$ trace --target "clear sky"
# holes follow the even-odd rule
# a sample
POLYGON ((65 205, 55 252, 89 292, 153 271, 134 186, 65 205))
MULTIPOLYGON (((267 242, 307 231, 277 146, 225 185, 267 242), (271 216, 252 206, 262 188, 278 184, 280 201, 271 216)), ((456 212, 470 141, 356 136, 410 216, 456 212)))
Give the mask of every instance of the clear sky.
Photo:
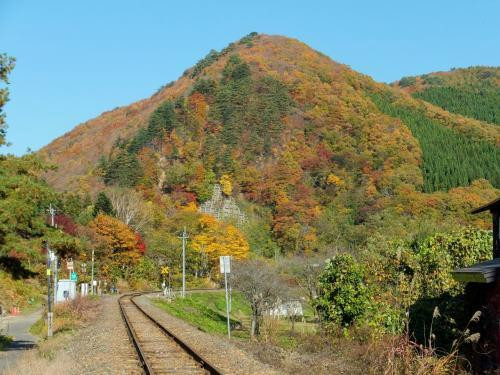
POLYGON ((17 58, 17 65, 11 77, 11 101, 7 104, 8 139, 13 145, 0 151, 21 154, 29 148, 36 150, 81 123, 115 107, 125 105, 153 94, 161 85, 177 78, 211 49, 220 49, 250 32, 284 35, 297 38, 334 59, 380 81, 391 82, 404 76, 473 65, 500 65, 500 0, 417 0, 268 1, 171 1, 87 0, 83 1, 53 0, 0 0, 0 50, 17 58))

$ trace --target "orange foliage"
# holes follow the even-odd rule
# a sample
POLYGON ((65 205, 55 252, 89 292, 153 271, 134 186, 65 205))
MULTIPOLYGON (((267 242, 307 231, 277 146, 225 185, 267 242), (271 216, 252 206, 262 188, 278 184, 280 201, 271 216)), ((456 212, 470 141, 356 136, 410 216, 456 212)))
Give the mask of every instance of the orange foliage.
POLYGON ((94 230, 103 245, 104 255, 119 264, 132 264, 137 262, 141 255, 141 249, 142 251, 141 242, 132 229, 120 220, 100 213, 90 224, 90 228, 94 230))

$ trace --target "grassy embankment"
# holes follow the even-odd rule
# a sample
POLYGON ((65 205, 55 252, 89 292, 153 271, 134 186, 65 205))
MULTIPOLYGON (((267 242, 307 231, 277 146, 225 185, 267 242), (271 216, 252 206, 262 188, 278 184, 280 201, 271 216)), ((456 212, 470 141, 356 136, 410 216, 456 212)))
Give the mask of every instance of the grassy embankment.
MULTIPOLYGON (((97 315, 99 308, 98 297, 88 296, 90 297, 78 298, 69 302, 56 304, 54 310, 53 333, 55 335, 64 332, 71 332, 86 325, 88 322, 93 320, 97 315)), ((43 315, 30 329, 30 333, 45 338, 47 333, 46 314, 46 310, 43 315)))
MULTIPOLYGON (((154 304, 172 315, 182 319, 196 327, 208 333, 226 335, 227 331, 225 291, 216 292, 199 292, 189 293, 185 299, 177 298, 170 302, 161 298, 154 299, 154 304)), ((311 308, 305 307, 305 321, 296 321, 293 325, 289 319, 277 319, 266 317, 261 327, 261 335, 267 336, 279 346, 285 348, 293 348, 296 344, 295 333, 307 333, 315 330, 313 312, 311 308)), ((231 317, 232 337, 249 340, 250 336, 251 306, 241 293, 233 292, 231 317)))

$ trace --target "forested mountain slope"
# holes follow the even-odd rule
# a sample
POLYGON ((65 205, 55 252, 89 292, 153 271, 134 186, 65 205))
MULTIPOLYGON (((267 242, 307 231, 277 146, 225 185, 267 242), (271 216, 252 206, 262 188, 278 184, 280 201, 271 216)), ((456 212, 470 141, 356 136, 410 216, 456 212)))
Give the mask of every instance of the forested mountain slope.
POLYGON ((414 77, 405 77, 393 85, 399 87, 416 97, 441 107, 448 111, 494 124, 500 125, 500 67, 471 67, 463 69, 453 69, 448 72, 437 72, 414 77))
POLYGON ((257 210, 283 251, 306 251, 339 238, 362 239, 375 228, 396 232, 408 227, 408 221, 443 218, 464 223, 473 222, 466 210, 497 196, 500 185, 499 157, 500 129, 496 125, 457 115, 412 97, 400 90, 381 84, 336 62, 296 40, 278 36, 259 35, 252 33, 219 52, 213 51, 175 82, 166 86, 150 98, 112 111, 79 126, 42 149, 40 153, 59 166, 58 170, 48 175, 48 180, 60 189, 75 187, 96 190, 104 184, 133 187, 150 196, 152 191, 163 192, 180 205, 203 201, 211 195, 213 185, 223 177, 231 182, 230 194, 250 205, 248 209, 257 210))

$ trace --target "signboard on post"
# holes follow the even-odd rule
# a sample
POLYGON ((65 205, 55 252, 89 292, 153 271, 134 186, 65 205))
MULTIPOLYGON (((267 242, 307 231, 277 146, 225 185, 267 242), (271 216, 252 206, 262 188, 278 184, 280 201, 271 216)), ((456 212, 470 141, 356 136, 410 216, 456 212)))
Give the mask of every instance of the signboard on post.
POLYGON ((224 274, 225 286, 226 303, 227 325, 228 338, 230 339, 231 338, 230 329, 230 311, 229 306, 228 287, 227 274, 230 273, 230 268, 231 256, 220 256, 220 272, 224 274))
POLYGON ((67 268, 69 271, 73 271, 74 267, 74 264, 72 259, 71 258, 67 260, 67 268))
POLYGON ((230 273, 230 264, 231 256, 220 256, 220 272, 221 274, 230 273))
POLYGON ((78 280, 76 272, 71 272, 70 279, 70 280, 75 281, 77 281, 78 280))

